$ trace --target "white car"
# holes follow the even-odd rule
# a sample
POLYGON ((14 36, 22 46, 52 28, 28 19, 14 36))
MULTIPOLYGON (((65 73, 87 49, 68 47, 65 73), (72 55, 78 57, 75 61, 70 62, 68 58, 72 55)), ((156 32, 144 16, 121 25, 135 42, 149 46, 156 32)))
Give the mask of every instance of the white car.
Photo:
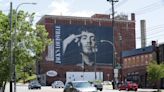
POLYGON ((51 84, 52 88, 64 88, 64 83, 61 81, 55 81, 51 84))
POLYGON ((86 81, 69 81, 71 82, 67 82, 64 88, 64 92, 98 92, 96 88, 96 87, 93 86, 90 82, 86 81))
POLYGON ((103 89, 113 89, 113 86, 111 81, 105 81, 101 84, 103 84, 103 89))

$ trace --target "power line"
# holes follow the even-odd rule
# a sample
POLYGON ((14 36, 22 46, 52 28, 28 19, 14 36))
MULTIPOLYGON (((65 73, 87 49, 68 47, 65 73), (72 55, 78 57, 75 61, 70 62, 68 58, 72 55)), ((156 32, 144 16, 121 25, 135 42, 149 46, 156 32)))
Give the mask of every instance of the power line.
MULTIPOLYGON (((164 34, 159 34, 161 35, 158 35, 150 37, 146 37, 146 39, 156 38, 160 38, 164 36, 164 34)), ((141 39, 141 37, 137 37, 136 39, 141 39)))
POLYGON ((159 37, 164 36, 164 34, 161 34, 161 33, 157 35, 154 35, 146 38, 148 39, 156 37, 158 38, 159 37))
POLYGON ((146 35, 150 36, 148 35, 155 35, 160 33, 164 33, 164 27, 160 27, 162 28, 154 29, 154 30, 150 32, 149 33, 147 30, 146 35), (158 31, 153 31, 155 30, 156 30, 158 31), (160 29, 162 30, 159 30, 160 29))
MULTIPOLYGON (((118 8, 122 5, 128 1, 129 0, 122 0, 118 2, 115 6, 115 8, 118 8)), ((109 11, 112 11, 112 8, 110 8, 109 11)))
POLYGON ((157 28, 163 26, 164 26, 164 24, 160 24, 158 25, 157 25, 150 27, 146 28, 150 30, 151 30, 155 28, 157 28))
MULTIPOLYGON (((161 1, 157 1, 146 6, 141 8, 133 11, 131 11, 132 12, 129 11, 125 13, 130 14, 131 12, 135 13, 137 15, 145 14, 146 13, 152 12, 156 10, 159 10, 159 8, 162 8, 164 6, 163 4, 164 2, 161 1)), ((122 3, 125 3, 125 2, 123 2, 123 1, 126 1, 124 0, 122 1, 121 5, 122 5, 122 3)), ((118 7, 116 7, 117 9, 118 7)), ((118 5, 120 5, 118 4, 118 5)), ((127 0, 126 0, 127 1, 127 0)), ((116 5, 117 6, 117 5, 116 5)))
POLYGON ((164 7, 163 6, 159 1, 156 2, 151 4, 139 9, 133 12, 137 13, 135 14, 138 15, 144 14, 150 12, 151 12, 160 8, 160 7, 164 7))
POLYGON ((158 25, 153 27, 147 28, 147 31, 153 31, 157 29, 163 28, 164 26, 164 24, 160 25, 158 25))

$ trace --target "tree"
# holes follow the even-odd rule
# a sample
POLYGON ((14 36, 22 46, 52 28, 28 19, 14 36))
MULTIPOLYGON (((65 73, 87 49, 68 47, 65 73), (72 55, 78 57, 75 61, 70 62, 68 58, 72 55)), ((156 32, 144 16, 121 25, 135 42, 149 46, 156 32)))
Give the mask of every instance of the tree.
POLYGON ((10 68, 10 67, 8 59, 9 55, 8 57, 8 50, 9 52, 8 48, 8 44, 10 37, 9 39, 10 32, 5 30, 9 30, 8 24, 9 25, 8 17, 5 15, 0 11, 0 90, 4 90, 1 88, 4 87, 6 83, 7 80, 9 80, 10 71, 7 70, 10 68))
POLYGON ((152 83, 154 87, 155 86, 158 87, 158 90, 159 88, 159 86, 157 86, 157 82, 162 78, 164 78, 164 64, 158 64, 154 61, 152 61, 152 63, 151 61, 147 67, 148 77, 148 81, 149 79, 152 83))
POLYGON ((21 77, 19 73, 21 73, 21 69, 22 69, 26 66, 34 66, 35 62, 38 60, 42 59, 42 55, 43 51, 45 51, 46 46, 50 44, 51 42, 51 41, 48 37, 48 32, 46 31, 44 26, 40 25, 36 25, 36 29, 35 27, 34 29, 32 24, 34 17, 35 13, 30 14, 30 13, 22 11, 19 11, 17 14, 17 24, 16 22, 15 24, 16 16, 16 12, 17 11, 13 10, 12 23, 12 31, 10 35, 9 20, 8 16, 0 12, 0 89, 5 87, 6 82, 10 80, 11 76, 11 74, 10 70, 12 69, 11 66, 10 57, 11 53, 9 48, 10 42, 11 40, 12 44, 13 54, 15 60, 16 70, 18 76, 16 77, 21 77), (14 27, 14 26, 16 23, 17 27, 15 32, 14 27), (31 20, 27 20, 28 17, 31 20), (12 37, 11 35, 12 33, 12 37), (13 44, 14 43, 16 44, 13 44))

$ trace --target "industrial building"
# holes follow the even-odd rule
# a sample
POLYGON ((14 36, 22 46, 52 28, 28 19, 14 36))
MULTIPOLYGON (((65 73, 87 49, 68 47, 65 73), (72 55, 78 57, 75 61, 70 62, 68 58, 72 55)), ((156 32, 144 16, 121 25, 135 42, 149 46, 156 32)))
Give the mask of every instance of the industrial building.
MULTIPOLYGON (((53 81, 57 80, 61 80, 66 83, 66 72, 98 72, 102 72, 103 74, 103 80, 113 80, 114 72, 113 72, 115 65, 119 65, 125 68, 125 67, 121 65, 124 64, 122 58, 122 51, 126 51, 131 50, 136 48, 135 33, 135 14, 133 13, 132 12, 130 20, 128 16, 124 15, 119 15, 115 17, 115 23, 114 28, 112 25, 112 19, 110 15, 102 14, 94 14, 93 16, 89 17, 64 16, 50 15, 46 15, 41 18, 38 22, 37 24, 41 25, 45 25, 45 27, 49 34, 49 38, 53 39, 53 44, 47 47, 46 51, 43 54, 43 60, 37 63, 37 74, 43 85, 50 85, 53 81), (87 30, 86 29, 90 30, 94 33, 94 37, 93 41, 95 42, 96 46, 92 51, 96 52, 92 55, 93 64, 88 65, 83 63, 81 57, 74 53, 75 52, 81 51, 81 48, 80 50, 76 49, 76 46, 71 47, 68 51, 68 55, 64 60, 64 54, 62 54, 66 51, 64 47, 65 45, 63 44, 66 38, 71 38, 67 36, 78 34, 80 32, 82 32, 78 30, 84 30, 82 29, 87 30), (96 49, 99 48, 100 46, 100 49, 96 49)), ((75 39, 75 42, 79 41, 79 39, 75 39)), ((124 71, 124 70, 119 69, 122 71, 122 75, 124 71)), ((124 74, 122 77, 126 77, 124 74)), ((80 46, 79 44, 76 45, 80 46)), ((118 77, 121 76, 120 74, 118 77)))

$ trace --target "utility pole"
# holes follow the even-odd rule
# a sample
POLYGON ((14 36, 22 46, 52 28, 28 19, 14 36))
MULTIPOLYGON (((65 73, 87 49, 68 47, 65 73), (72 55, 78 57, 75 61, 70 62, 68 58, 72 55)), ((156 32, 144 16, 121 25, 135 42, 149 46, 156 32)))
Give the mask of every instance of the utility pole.
POLYGON ((17 37, 16 33, 17 29, 17 15, 19 7, 26 4, 36 5, 36 3, 20 3, 16 8, 15 20, 14 31, 14 35, 15 37, 13 43, 14 42, 13 56, 13 63, 14 65, 13 66, 14 70, 13 68, 14 72, 14 75, 13 73, 14 79, 14 92, 16 92, 16 54, 15 52, 16 50, 15 51, 16 47, 17 42, 16 44, 17 39, 16 36, 17 37))
MULTIPOLYGON (((97 70, 96 67, 97 69, 97 65, 96 62, 97 64, 96 59, 96 50, 94 52, 94 66, 95 78, 95 82, 97 79, 97 75, 96 72, 97 70)), ((96 49, 96 45, 95 47, 94 45, 94 49, 96 49)), ((97 43, 96 42, 96 44, 97 44, 97 43)))
POLYGON ((122 49, 123 51, 122 44, 122 37, 121 33, 119 33, 119 37, 120 49, 120 59, 119 57, 120 63, 119 61, 120 67, 121 67, 119 73, 120 71, 120 80, 122 83, 123 79, 123 75, 122 72, 123 74, 122 65, 122 49))
POLYGON ((10 2, 10 15, 9 19, 10 23, 10 71, 9 69, 10 73, 10 89, 9 87, 10 92, 12 92, 13 87, 12 87, 13 73, 13 59, 12 46, 12 2, 10 2))
MULTIPOLYGON (((112 31, 113 31, 113 45, 115 45, 115 35, 114 34, 115 32, 114 32, 114 27, 115 27, 115 19, 114 19, 114 14, 116 13, 114 12, 114 3, 119 1, 118 0, 107 0, 108 2, 111 2, 112 5, 112 31)), ((114 51, 114 48, 115 46, 113 46, 113 72, 116 67, 115 67, 116 66, 116 59, 115 59, 116 57, 115 57, 116 50, 114 51)), ((116 84, 117 81, 117 78, 115 78, 115 73, 113 74, 114 84, 116 84), (115 79, 114 78, 115 78, 115 79)), ((116 88, 116 85, 115 85, 115 88, 116 88)))
MULTIPOLYGON (((113 31, 113 44, 115 44, 115 35, 114 36, 115 18, 114 18, 114 14, 116 13, 114 12, 114 3, 119 1, 118 0, 107 0, 108 2, 111 2, 112 5, 112 31, 113 31)), ((113 64, 115 68, 115 64, 116 62, 113 62, 113 64)), ((113 53, 113 56, 115 56, 115 52, 113 53)), ((114 58, 115 58, 115 57, 114 58)))

